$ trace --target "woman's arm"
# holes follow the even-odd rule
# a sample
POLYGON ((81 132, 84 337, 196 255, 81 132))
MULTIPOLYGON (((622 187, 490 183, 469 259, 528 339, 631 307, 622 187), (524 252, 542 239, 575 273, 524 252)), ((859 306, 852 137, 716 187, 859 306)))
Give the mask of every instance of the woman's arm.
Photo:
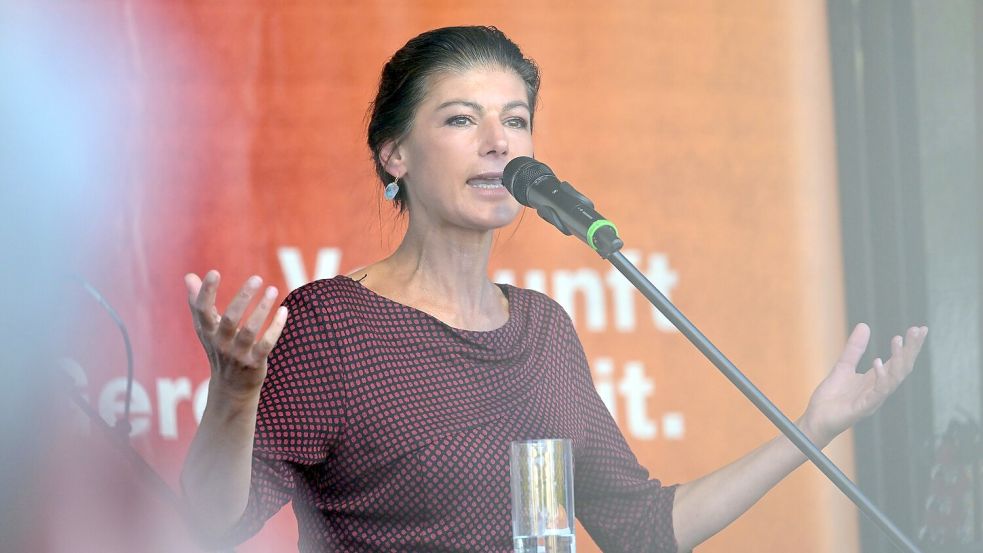
POLYGON ((190 514, 194 517, 195 527, 209 538, 221 536, 234 526, 246 509, 250 488, 253 439, 258 401, 258 392, 255 398, 216 397, 224 395, 210 387, 207 406, 185 459, 181 475, 181 486, 190 514))
POLYGON ((255 294, 263 284, 259 277, 251 277, 242 287, 224 314, 220 316, 214 304, 220 277, 216 271, 209 271, 203 282, 194 274, 185 277, 196 332, 207 354, 211 368, 211 376, 206 407, 182 469, 181 484, 186 502, 196 528, 208 537, 219 537, 233 527, 246 509, 250 487, 253 443, 261 387, 267 371, 267 358, 282 331, 287 318, 287 308, 278 308, 266 332, 260 332, 277 296, 275 287, 268 288, 251 314, 246 313, 255 294))
MULTIPOLYGON (((673 505, 673 527, 680 551, 688 551, 718 532, 745 512, 769 490, 807 459, 783 434, 732 463, 710 474, 678 487, 673 505)), ((860 419, 873 413, 910 373, 927 334, 927 327, 909 328, 905 341, 898 335, 891 342, 892 355, 887 364, 875 359, 872 369, 860 375, 855 370, 869 340, 870 330, 862 323, 854 329, 839 360, 827 377, 814 392, 805 413, 796 424, 817 446, 824 447, 835 437, 860 419)))

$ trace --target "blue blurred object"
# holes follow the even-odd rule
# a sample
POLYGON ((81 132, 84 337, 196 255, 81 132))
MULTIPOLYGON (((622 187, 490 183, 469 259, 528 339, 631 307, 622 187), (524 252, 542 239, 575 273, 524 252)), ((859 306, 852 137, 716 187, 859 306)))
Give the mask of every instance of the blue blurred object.
POLYGON ((125 64, 118 61, 126 52, 109 48, 112 41, 111 23, 120 5, 84 2, 70 3, 0 3, 0 169, 0 249, 3 269, 0 273, 0 361, 6 385, 0 387, 0 446, 5 454, 0 468, 0 542, 10 551, 28 551, 35 527, 31 522, 35 484, 40 481, 49 407, 56 400, 57 386, 52 345, 72 331, 75 312, 57 291, 66 288, 64 275, 98 263, 98 242, 104 231, 99 224, 112 207, 109 201, 122 173, 118 159, 125 128, 125 64))

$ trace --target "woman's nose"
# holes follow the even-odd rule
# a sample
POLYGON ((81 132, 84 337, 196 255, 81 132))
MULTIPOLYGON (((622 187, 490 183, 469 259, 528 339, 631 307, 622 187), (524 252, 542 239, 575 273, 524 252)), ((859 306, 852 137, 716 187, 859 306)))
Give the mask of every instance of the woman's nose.
POLYGON ((503 155, 508 153, 508 141, 504 126, 498 120, 484 125, 483 133, 482 137, 481 154, 484 155, 496 154, 503 155))

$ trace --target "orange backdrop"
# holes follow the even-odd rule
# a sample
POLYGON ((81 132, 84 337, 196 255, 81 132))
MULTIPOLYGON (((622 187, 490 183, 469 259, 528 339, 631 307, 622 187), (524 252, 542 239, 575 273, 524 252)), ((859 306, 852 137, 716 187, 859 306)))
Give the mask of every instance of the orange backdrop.
MULTIPOLYGON (((195 424, 209 370, 190 326, 181 275, 217 267, 224 276, 223 306, 239 282, 256 272, 283 289, 353 270, 386 255, 400 240, 401 221, 382 200, 365 145, 365 117, 382 66, 390 54, 418 32, 444 25, 492 24, 507 32, 543 69, 542 97, 534 135, 537 156, 588 196, 615 222, 641 269, 789 415, 796 418, 839 350, 844 332, 825 3, 818 0, 607 2, 326 2, 318 0, 213 2, 135 1, 105 2, 128 93, 119 113, 129 128, 114 236, 108 240, 112 260, 89 270, 89 278, 106 293, 130 326, 138 370, 134 415, 136 448, 174 485, 195 424)), ((492 261, 493 277, 547 292, 570 310, 594 369, 596 384, 643 464, 666 483, 686 481, 711 471, 771 438, 777 431, 706 361, 593 253, 527 211, 519 224, 498 234, 492 261)), ((743 517, 699 549, 704 552, 760 551, 845 552, 857 550, 855 511, 812 467, 799 470, 743 517)), ((85 371, 79 385, 110 419, 119 410, 118 355, 83 341, 70 356, 85 371)), ((297 537, 288 508, 239 552, 290 550, 297 537)), ((849 464, 849 443, 842 438, 831 448, 835 459, 849 464)), ((581 534, 582 551, 596 551, 585 534, 581 534)))

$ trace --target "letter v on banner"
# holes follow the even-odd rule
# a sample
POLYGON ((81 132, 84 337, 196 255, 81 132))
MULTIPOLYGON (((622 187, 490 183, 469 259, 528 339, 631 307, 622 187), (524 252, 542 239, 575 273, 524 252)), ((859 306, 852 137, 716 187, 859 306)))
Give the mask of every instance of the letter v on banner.
POLYGON ((300 249, 296 247, 280 247, 277 251, 278 258, 288 290, 293 290, 313 280, 330 278, 338 274, 340 264, 341 252, 340 248, 319 248, 317 256, 313 278, 309 278, 306 271, 300 249))

